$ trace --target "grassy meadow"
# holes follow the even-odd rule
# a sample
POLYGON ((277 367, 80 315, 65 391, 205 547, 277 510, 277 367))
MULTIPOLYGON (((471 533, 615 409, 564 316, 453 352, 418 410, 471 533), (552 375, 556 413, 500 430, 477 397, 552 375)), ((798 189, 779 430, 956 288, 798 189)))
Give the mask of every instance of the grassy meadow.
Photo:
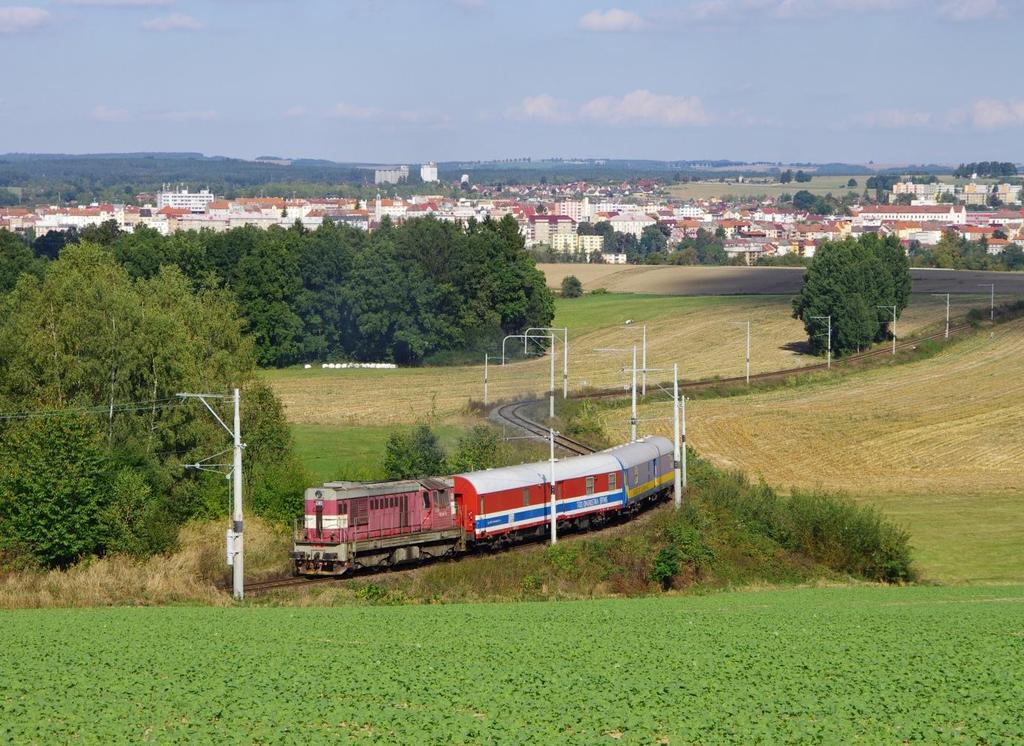
MULTIPOLYGON (((732 195, 739 198, 756 197, 767 197, 776 199, 784 193, 793 194, 803 189, 821 197, 831 192, 836 197, 845 195, 849 190, 862 195, 870 174, 812 176, 811 182, 782 184, 776 181, 771 183, 726 183, 710 180, 677 184, 669 187, 670 197, 679 200, 695 200, 720 198, 726 195, 732 195), (847 186, 851 177, 858 185, 852 188, 847 186)), ((964 184, 967 180, 957 180, 949 176, 939 176, 941 182, 964 184)))
MULTIPOLYGON (((1024 579, 1024 481, 1020 470, 1024 445, 1024 320, 1017 320, 954 342, 931 358, 892 367, 884 366, 830 380, 819 378, 807 383, 725 398, 692 400, 688 406, 688 442, 702 455, 721 467, 740 469, 775 486, 838 489, 881 506, 887 515, 909 527, 924 576, 945 581, 1018 581, 1024 579)), ((605 413, 607 427, 621 437, 626 433, 625 410, 605 413)), ((641 417, 665 416, 668 405, 645 405, 641 417)), ((644 430, 669 433, 670 422, 651 422, 644 430)))
MULTIPOLYGON (((630 349, 641 344, 643 324, 647 324, 649 368, 666 368, 678 361, 683 379, 741 376, 745 368, 745 328, 733 322, 752 321, 751 372, 769 371, 809 364, 817 360, 803 353, 805 339, 802 324, 791 316, 790 296, 666 296, 631 294, 609 294, 557 300, 554 325, 570 327, 569 390, 627 386, 631 352, 599 352, 605 348, 630 349), (632 326, 620 326, 631 318, 632 326)), ((283 401, 289 419, 296 425, 369 428, 425 422, 464 424, 471 400, 483 401, 483 360, 479 365, 385 370, 300 368, 265 370, 262 374, 283 401)), ((489 394, 491 402, 547 393, 550 377, 549 359, 522 360, 500 367, 500 348, 494 354, 489 372, 489 394)), ((900 321, 901 336, 941 322, 945 313, 944 299, 916 295, 900 321)), ((982 303, 979 296, 954 297, 954 315, 982 303)), ((556 389, 561 392, 562 348, 559 344, 556 361, 556 389)), ((506 351, 521 350, 521 341, 509 340, 506 351)), ((311 442, 329 430, 312 430, 306 439, 311 442)), ((650 377, 668 380, 671 374, 659 371, 650 377)))
MULTIPOLYGON (((815 382, 728 398, 693 400, 689 412, 689 439, 693 448, 720 466, 741 469, 778 487, 819 487, 846 490, 859 499, 872 501, 910 529, 924 576, 945 581, 1000 581, 1024 579, 1024 484, 1017 465, 1024 452, 1022 394, 1024 390, 1024 322, 1013 322, 955 343, 931 359, 847 375, 840 380, 815 382)), ((624 347, 640 340, 640 324, 648 323, 649 368, 666 368, 678 360, 683 380, 743 374, 745 329, 731 322, 752 319, 752 372, 794 367, 818 361, 802 353, 803 327, 789 315, 789 296, 693 297, 607 294, 557 301, 556 324, 570 326, 570 388, 627 386, 629 353, 596 353, 597 348, 624 347), (635 321, 629 328, 615 326, 628 318, 635 321)), ((285 403, 300 455, 315 480, 379 478, 385 441, 393 428, 431 422, 448 448, 476 421, 469 404, 482 399, 483 365, 389 370, 283 370, 264 373, 285 403)), ((549 361, 531 360, 490 368, 491 401, 546 393, 549 361)), ((899 322, 899 336, 942 328, 945 314, 945 299, 916 294, 899 322)), ((953 296, 953 317, 986 303, 982 295, 953 296)), ((605 425, 613 438, 626 437, 624 414, 605 413, 605 425)), ((645 406, 647 417, 665 417, 670 413, 664 404, 645 406)), ((669 433, 669 421, 650 422, 648 430, 669 433)), ((651 373, 652 380, 668 380, 668 372, 651 373)))

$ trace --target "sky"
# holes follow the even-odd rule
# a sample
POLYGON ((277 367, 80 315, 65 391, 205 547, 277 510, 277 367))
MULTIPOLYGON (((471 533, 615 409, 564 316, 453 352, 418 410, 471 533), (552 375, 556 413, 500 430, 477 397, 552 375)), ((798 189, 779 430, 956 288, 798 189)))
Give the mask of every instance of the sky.
POLYGON ((358 0, 21 0, 17 6, 0 1, 0 152, 61 152, 189 151, 248 158, 265 155, 365 162, 564 157, 903 163, 952 163, 981 160, 1024 160, 1024 66, 1018 50, 1024 37, 1024 0, 612 0, 358 0))

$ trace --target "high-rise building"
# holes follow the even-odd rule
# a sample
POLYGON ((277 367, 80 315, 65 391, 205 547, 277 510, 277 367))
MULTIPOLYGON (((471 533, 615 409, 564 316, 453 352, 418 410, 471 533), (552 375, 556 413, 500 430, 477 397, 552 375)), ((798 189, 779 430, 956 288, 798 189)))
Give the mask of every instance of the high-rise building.
POLYGON ((428 162, 428 163, 421 165, 420 172, 421 180, 425 183, 432 183, 438 181, 438 171, 436 163, 432 161, 428 162))
POLYGON ((375 171, 375 179, 374 183, 377 185, 384 184, 397 184, 402 181, 408 179, 409 173, 409 168, 405 165, 401 166, 377 169, 375 171))
POLYGON ((216 199, 215 195, 208 189, 204 189, 197 192, 191 192, 185 187, 180 187, 175 191, 170 185, 164 184, 161 191, 157 193, 157 209, 168 207, 179 209, 186 209, 194 213, 205 213, 209 203, 216 199))

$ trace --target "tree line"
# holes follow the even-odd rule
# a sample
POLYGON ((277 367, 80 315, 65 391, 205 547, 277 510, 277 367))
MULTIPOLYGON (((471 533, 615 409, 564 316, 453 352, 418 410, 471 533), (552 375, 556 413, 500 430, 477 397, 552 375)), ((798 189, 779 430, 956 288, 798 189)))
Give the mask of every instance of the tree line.
POLYGON ((1018 172, 1015 164, 1011 162, 984 161, 961 164, 953 171, 953 176, 957 178, 970 178, 976 174, 979 177, 987 177, 991 178, 1010 177, 1016 176, 1018 172))
MULTIPOLYGON (((85 239, 104 245, 132 279, 153 279, 166 266, 176 266, 194 289, 223 288, 230 292, 253 339, 256 362, 261 366, 284 366, 333 358, 415 365, 461 351, 481 349, 529 326, 548 326, 554 315, 553 296, 526 251, 515 219, 509 217, 472 223, 466 228, 429 218, 410 220, 396 226, 386 219, 371 233, 326 221, 317 229, 243 227, 220 233, 187 231, 164 236, 143 227, 126 234, 111 223, 64 238, 70 241, 85 239)), ((52 234, 35 242, 37 258, 6 248, 12 258, 0 260, 30 271, 34 261, 59 249, 52 234)), ((12 243, 9 235, 0 241, 0 250, 12 243)))

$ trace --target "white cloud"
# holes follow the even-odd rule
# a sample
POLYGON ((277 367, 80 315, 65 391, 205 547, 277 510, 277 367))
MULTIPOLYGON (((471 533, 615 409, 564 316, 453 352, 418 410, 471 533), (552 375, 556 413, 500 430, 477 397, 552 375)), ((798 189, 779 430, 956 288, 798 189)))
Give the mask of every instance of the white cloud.
POLYGON ((284 118, 300 118, 305 117, 308 113, 307 107, 302 106, 292 106, 283 113, 284 118))
POLYGON ((99 122, 112 123, 128 121, 131 117, 130 112, 124 109, 113 108, 102 105, 98 105, 90 112, 90 119, 99 122))
POLYGON ((580 111, 582 117, 595 121, 608 124, 635 123, 665 126, 702 125, 710 124, 712 119, 698 97, 691 97, 656 94, 643 88, 626 94, 622 97, 608 96, 595 98, 584 104, 580 111))
POLYGON ((950 0, 939 6, 939 14, 948 19, 960 22, 982 20, 1002 17, 1006 14, 1001 0, 950 0))
POLYGON ((853 118, 856 123, 869 128, 896 129, 920 127, 925 127, 931 124, 933 118, 931 113, 927 112, 905 109, 885 109, 867 112, 853 118))
POLYGON ((551 123, 558 123, 570 121, 572 116, 565 102, 547 94, 525 97, 519 105, 511 111, 514 116, 551 123))
POLYGON ((579 21, 579 27, 587 31, 602 32, 632 32, 646 30, 650 26, 649 22, 634 12, 615 8, 605 11, 593 10, 583 15, 579 21))
POLYGON ((53 21, 53 15, 48 11, 42 8, 25 6, 11 6, 9 7, 0 7, 0 34, 16 33, 41 27, 53 21))
POLYGON ((974 102, 971 108, 971 120, 975 127, 983 129, 993 129, 1007 127, 1024 126, 1024 100, 1010 101, 1001 101, 993 99, 983 99, 974 102))
POLYGON ((218 112, 211 110, 198 110, 194 111, 170 111, 158 112, 152 115, 152 118, 159 121, 176 122, 206 122, 213 121, 219 118, 218 112))
POLYGON ((158 32, 166 32, 183 30, 188 31, 200 30, 204 27, 202 23, 190 15, 178 13, 174 13, 169 15, 160 17, 146 21, 141 25, 144 30, 158 32))

